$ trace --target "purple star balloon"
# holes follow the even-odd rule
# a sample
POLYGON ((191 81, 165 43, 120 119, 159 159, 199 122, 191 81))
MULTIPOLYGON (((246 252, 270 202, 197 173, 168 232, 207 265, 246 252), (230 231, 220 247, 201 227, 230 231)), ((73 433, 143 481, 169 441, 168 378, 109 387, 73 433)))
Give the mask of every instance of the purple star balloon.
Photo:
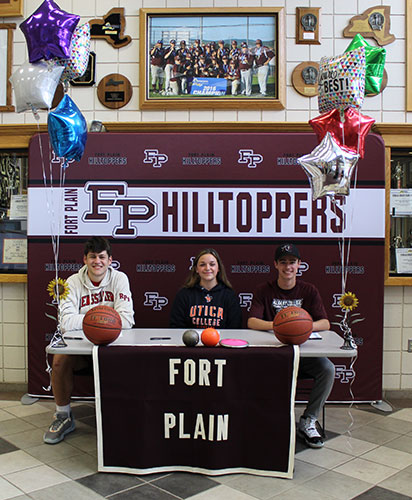
POLYGON ((54 57, 66 58, 70 58, 70 44, 73 33, 81 17, 64 11, 52 0, 45 0, 35 12, 28 18, 20 24, 20 28, 24 34, 27 42, 29 57, 31 63, 44 59, 48 60, 54 57))

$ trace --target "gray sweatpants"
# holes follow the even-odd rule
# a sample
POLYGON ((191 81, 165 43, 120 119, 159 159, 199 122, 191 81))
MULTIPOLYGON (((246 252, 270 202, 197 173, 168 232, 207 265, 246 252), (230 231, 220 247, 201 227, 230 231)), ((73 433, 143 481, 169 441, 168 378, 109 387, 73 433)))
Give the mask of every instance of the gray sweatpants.
POLYGON ((335 371, 335 366, 328 358, 324 357, 305 358, 300 358, 298 378, 314 378, 314 383, 309 398, 307 406, 303 414, 304 418, 309 416, 317 418, 331 391, 334 383, 335 371))

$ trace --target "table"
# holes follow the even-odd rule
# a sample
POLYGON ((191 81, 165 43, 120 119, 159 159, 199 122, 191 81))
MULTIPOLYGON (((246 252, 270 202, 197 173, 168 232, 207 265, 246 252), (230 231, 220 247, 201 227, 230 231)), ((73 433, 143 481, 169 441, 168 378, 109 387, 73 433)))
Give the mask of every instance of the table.
MULTIPOLYGON (((123 330, 117 340, 110 345, 113 346, 124 345, 145 346, 180 346, 184 347, 182 340, 183 329, 162 329, 154 328, 152 329, 137 329, 123 330)), ((315 340, 309 340, 300 346, 300 357, 314 357, 321 356, 330 357, 351 358, 357 355, 357 349, 347 350, 340 350, 343 340, 335 331, 329 331, 320 332, 322 338, 315 340)), ((221 338, 235 338, 247 340, 251 347, 278 347, 282 345, 271 332, 244 329, 236 330, 222 330, 221 338)), ((49 345, 46 349, 47 352, 53 354, 88 355, 92 354, 93 346, 84 335, 82 331, 70 331, 65 333, 64 337, 68 347, 52 347, 49 345)))
POLYGON ((283 346, 272 333, 250 330, 225 330, 221 332, 223 338, 240 338, 248 341, 251 347, 243 349, 196 347, 185 347, 181 340, 183 329, 133 329, 123 331, 119 338, 109 346, 100 348, 91 344, 80 331, 65 333, 67 347, 47 347, 49 353, 93 355, 95 383, 98 450, 98 470, 104 472, 122 472, 138 474, 177 471, 195 472, 213 475, 233 473, 247 473, 288 478, 293 478, 295 442, 295 421, 294 406, 299 357, 315 356, 356 357, 356 350, 341 350, 342 338, 333 331, 321 332, 322 340, 307 340, 301 347, 283 346), (127 435, 127 445, 121 437, 127 435))

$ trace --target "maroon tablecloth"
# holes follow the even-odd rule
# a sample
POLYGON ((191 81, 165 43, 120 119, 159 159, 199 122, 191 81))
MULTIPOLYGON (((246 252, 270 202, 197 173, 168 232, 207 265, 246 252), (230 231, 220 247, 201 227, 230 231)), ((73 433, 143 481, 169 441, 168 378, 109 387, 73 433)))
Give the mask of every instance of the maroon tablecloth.
POLYGON ((98 433, 98 457, 99 471, 141 474, 164 471, 187 471, 214 475, 232 473, 248 473, 291 478, 293 473, 295 441, 294 398, 299 355, 292 347, 231 349, 225 348, 212 348, 111 346, 95 348, 93 353, 94 363, 98 433))

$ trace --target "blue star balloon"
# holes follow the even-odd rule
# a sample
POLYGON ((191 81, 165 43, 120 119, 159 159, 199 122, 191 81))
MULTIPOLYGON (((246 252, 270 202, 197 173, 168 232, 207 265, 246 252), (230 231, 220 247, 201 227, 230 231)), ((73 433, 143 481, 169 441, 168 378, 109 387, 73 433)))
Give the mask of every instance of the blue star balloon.
POLYGON ((83 154, 87 138, 87 124, 85 118, 71 98, 66 93, 63 98, 55 110, 50 113, 48 119, 48 130, 51 144, 56 156, 70 160, 80 161, 83 154))
POLYGON ((29 60, 32 63, 44 59, 48 60, 54 57, 58 57, 67 59, 70 58, 70 46, 73 33, 81 17, 64 11, 52 0, 45 0, 35 12, 28 18, 20 24, 20 28, 25 36, 28 48, 29 60))

